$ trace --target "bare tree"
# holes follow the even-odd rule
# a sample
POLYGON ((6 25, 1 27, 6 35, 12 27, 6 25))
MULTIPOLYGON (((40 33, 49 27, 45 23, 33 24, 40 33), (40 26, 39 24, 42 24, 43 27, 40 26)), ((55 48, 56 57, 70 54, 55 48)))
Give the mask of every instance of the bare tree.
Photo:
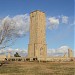
MULTIPOLYGON (((2 25, 0 25, 0 49, 8 47, 12 45, 16 39, 15 32, 15 26, 9 24, 9 23, 6 22, 2 25)), ((13 21, 12 24, 14 23, 13 21)))
POLYGON ((14 44, 14 43, 17 39, 18 38, 25 36, 26 34, 29 30, 29 24, 30 20, 29 22, 29 16, 25 15, 18 15, 14 17, 12 17, 12 18, 8 16, 4 18, 0 19, 0 49, 8 47, 14 44))

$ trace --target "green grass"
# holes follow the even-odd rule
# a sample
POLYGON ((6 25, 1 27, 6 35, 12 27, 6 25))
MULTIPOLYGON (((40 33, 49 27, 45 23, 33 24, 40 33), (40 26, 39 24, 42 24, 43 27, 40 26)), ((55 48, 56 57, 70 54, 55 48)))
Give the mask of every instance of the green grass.
POLYGON ((35 62, 12 62, 9 64, 4 64, 4 65, 0 67, 0 75, 75 75, 75 63, 71 62, 62 63, 58 63, 54 62, 55 63, 51 62, 45 62, 47 63, 39 62, 41 63, 35 62))

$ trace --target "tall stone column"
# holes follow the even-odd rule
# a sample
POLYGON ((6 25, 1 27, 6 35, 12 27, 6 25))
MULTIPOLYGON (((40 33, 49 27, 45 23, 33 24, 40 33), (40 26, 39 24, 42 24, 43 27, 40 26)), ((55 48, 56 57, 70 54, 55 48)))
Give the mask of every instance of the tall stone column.
POLYGON ((46 39, 46 20, 45 13, 37 10, 30 13, 30 36, 28 48, 28 57, 32 58, 36 57, 35 58, 43 57, 42 58, 46 57, 47 53, 46 39))
POLYGON ((69 48, 68 51, 68 56, 69 58, 73 57, 73 54, 72 49, 69 48))

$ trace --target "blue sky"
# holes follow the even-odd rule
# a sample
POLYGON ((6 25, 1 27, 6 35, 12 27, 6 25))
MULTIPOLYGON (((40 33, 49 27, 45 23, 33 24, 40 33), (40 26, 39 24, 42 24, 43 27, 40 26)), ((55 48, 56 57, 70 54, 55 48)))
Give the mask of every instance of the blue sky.
MULTIPOLYGON (((46 36, 47 48, 49 49, 54 48, 58 48, 62 46, 68 46, 74 50, 75 50, 74 43, 75 42, 74 39, 75 35, 74 34, 74 0, 0 0, 0 18, 3 18, 9 15, 11 17, 18 15, 27 14, 31 14, 29 13, 35 10, 40 10, 46 13, 46 18, 49 20, 50 18, 50 25, 51 23, 52 17, 55 17, 52 19, 54 19, 57 26, 57 28, 50 29, 49 21, 48 21, 46 25, 47 25, 46 30, 46 36), (64 17, 64 16, 68 18, 67 22, 66 23, 62 22, 62 17, 64 17), (60 24, 59 22, 60 19, 60 24)), ((29 32, 27 32, 25 37, 21 38, 19 38, 11 48, 16 49, 14 48, 24 49, 28 49, 29 37, 29 32)))

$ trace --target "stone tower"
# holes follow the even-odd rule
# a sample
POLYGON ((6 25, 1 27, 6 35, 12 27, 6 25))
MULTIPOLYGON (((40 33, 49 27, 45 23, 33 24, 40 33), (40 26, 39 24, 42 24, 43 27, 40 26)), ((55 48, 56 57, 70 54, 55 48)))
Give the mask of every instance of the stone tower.
POLYGON ((8 58, 12 57, 11 56, 9 52, 8 54, 8 58))
POLYGON ((41 58, 39 57, 44 58, 45 58, 47 54, 47 50, 46 41, 46 20, 45 13, 37 10, 30 13, 30 38, 28 48, 28 57, 33 58, 41 58))
POLYGON ((73 57, 73 53, 71 49, 69 47, 68 51, 68 55, 69 59, 71 57, 73 57))

